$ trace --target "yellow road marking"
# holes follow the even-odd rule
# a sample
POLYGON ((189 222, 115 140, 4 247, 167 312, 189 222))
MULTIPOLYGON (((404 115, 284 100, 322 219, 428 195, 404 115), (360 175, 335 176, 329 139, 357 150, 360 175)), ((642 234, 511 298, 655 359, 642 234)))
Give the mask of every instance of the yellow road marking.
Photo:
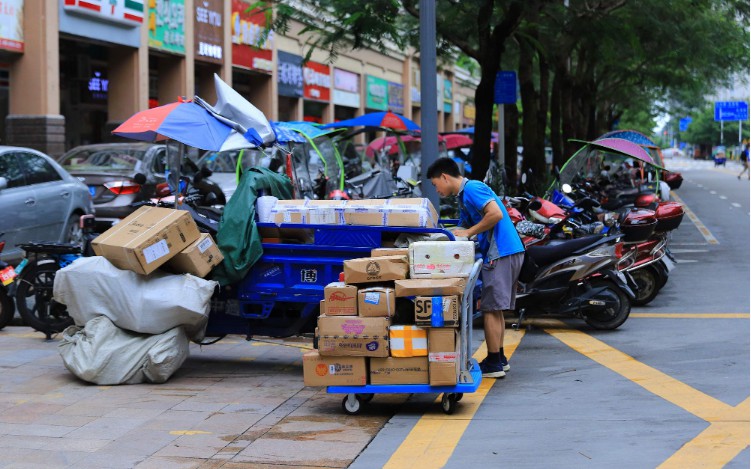
POLYGON ((690 319, 749 319, 751 315, 748 313, 631 313, 628 318, 658 318, 681 319, 689 318, 690 319))
MULTIPOLYGON (((443 467, 451 456, 463 434, 489 391, 498 380, 494 379, 484 379, 475 393, 465 394, 455 414, 451 415, 439 414, 427 414, 422 416, 400 446, 393 454, 384 467, 389 469, 436 468, 443 467)), ((511 357, 525 334, 525 330, 515 331, 507 329, 504 344, 504 351, 507 357, 511 357)), ((478 360, 485 357, 487 351, 484 341, 472 357, 478 360)))
POLYGON ((683 205, 684 211, 685 213, 694 224, 699 231, 709 244, 719 244, 719 242, 703 223, 699 219, 695 214, 679 196, 673 191, 669 192, 675 200, 679 203, 683 205))
POLYGON ((742 451, 747 447, 750 438, 748 417, 749 413, 749 399, 747 398, 744 402, 728 411, 724 420, 713 422, 701 433, 682 447, 659 467, 667 469, 672 468, 681 469, 687 467, 723 467, 730 462, 742 451))
POLYGON ((573 349, 637 384, 656 395, 680 407, 710 423, 709 427, 683 447, 660 466, 668 468, 699 467, 721 467, 728 463, 749 445, 749 402, 748 398, 738 406, 732 407, 681 382, 588 335, 576 330, 546 329, 545 331, 573 349))
POLYGON ((213 433, 211 432, 196 430, 174 430, 169 432, 172 435, 208 435, 213 433))

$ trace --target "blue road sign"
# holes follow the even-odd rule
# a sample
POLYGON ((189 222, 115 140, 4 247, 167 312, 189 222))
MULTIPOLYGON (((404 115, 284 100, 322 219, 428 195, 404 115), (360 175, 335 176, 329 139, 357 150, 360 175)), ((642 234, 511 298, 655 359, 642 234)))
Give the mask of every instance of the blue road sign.
POLYGON ((686 132, 691 121, 691 117, 687 117, 687 118, 680 119, 679 124, 679 131, 682 132, 686 132))
POLYGON ((748 120, 748 104, 743 101, 733 101, 731 102, 716 102, 715 106, 714 121, 739 121, 748 120))
POLYGON ((497 73, 496 78, 494 92, 494 104, 514 104, 517 100, 517 83, 516 72, 512 71, 501 71, 497 73))

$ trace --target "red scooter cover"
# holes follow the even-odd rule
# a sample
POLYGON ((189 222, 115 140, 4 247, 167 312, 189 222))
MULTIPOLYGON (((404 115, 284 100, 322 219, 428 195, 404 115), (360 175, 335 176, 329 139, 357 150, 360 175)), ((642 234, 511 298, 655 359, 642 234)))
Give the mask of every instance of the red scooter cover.
POLYGON ((626 213, 622 220, 620 226, 623 233, 625 242, 644 242, 652 235, 655 230, 657 223, 657 219, 654 211, 645 209, 634 208, 626 213))
POLYGON ((661 202, 656 209, 655 214, 657 220, 657 224, 655 230, 657 232, 663 232, 672 230, 677 228, 680 224, 684 215, 684 210, 681 204, 673 201, 668 201, 664 202, 661 202))

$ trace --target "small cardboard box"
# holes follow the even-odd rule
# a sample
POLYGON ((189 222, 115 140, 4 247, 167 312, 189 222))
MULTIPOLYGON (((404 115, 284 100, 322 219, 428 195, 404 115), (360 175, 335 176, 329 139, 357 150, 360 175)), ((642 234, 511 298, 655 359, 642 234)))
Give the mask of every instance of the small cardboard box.
POLYGON ((406 256, 382 256, 384 257, 350 259, 343 262, 345 283, 349 284, 370 283, 380 283, 393 280, 405 279, 407 275, 409 268, 406 256))
POLYGON ((459 338, 458 333, 455 329, 439 328, 433 328, 428 331, 429 355, 430 385, 435 386, 452 386, 457 384, 460 367, 460 362, 461 358, 460 349, 461 344, 459 338))
POLYGON ((409 325, 392 325, 389 330, 391 357, 407 357, 428 356, 428 341, 427 330, 420 327, 409 325))
POLYGON ((407 279, 395 281, 396 297, 423 296, 440 296, 463 295, 466 283, 466 279, 462 278, 446 278, 442 279, 407 279))
POLYGON ((346 204, 347 200, 310 200, 306 206, 308 210, 307 219, 307 224, 315 224, 338 225, 345 224, 344 217, 344 208, 346 204))
POLYGON ((413 209, 426 209, 434 224, 437 224, 439 219, 438 213, 429 198, 393 198, 388 200, 388 206, 393 207, 399 207, 413 209))
POLYGON ((435 228, 437 224, 430 214, 427 208, 414 207, 394 206, 389 205, 384 208, 386 226, 414 227, 431 228, 435 228))
POLYGON ((410 278, 435 278, 468 277, 475 261, 475 254, 474 241, 423 241, 411 243, 409 248, 410 278))
POLYGON ((428 327, 458 327, 460 324, 460 310, 459 306, 460 302, 458 296, 440 296, 428 297, 420 296, 415 298, 415 324, 419 326, 428 327))
POLYGON ((358 386, 367 384, 367 369, 365 357, 322 357, 316 349, 303 355, 303 362, 304 382, 305 386, 358 386))
POLYGON ((179 253, 168 262, 168 266, 172 269, 178 272, 191 274, 203 278, 217 265, 221 263, 224 258, 221 252, 209 234, 203 232, 199 239, 179 253))
POLYGON ((390 322, 389 318, 368 318, 349 316, 320 316, 318 320, 317 336, 319 353, 323 356, 358 356, 385 357, 389 356, 389 333, 388 329, 390 322))
POLYGON ((429 370, 427 357, 417 357, 403 358, 388 357, 384 358, 370 358, 370 384, 427 384, 429 381, 429 370))
POLYGON ((359 290, 358 295, 357 309, 359 316, 366 317, 393 317, 395 313, 395 292, 392 287, 375 286, 359 290))
POLYGON ((343 217, 345 224, 349 225, 366 226, 386 226, 386 214, 383 210, 383 208, 378 206, 364 207, 353 207, 347 206, 343 211, 343 217))
POLYGON ((409 256, 409 248, 376 248, 371 250, 371 257, 380 257, 387 256, 400 255, 409 256))
POLYGON ((348 285, 343 282, 332 282, 325 287, 324 292, 324 297, 326 305, 322 313, 328 316, 356 316, 358 313, 358 290, 356 286, 348 285))
POLYGON ((142 206, 130 215, 103 233, 92 241, 92 247, 96 255, 102 256, 119 268, 146 275, 152 272, 200 238, 200 233, 195 222, 187 211, 148 206, 142 206))

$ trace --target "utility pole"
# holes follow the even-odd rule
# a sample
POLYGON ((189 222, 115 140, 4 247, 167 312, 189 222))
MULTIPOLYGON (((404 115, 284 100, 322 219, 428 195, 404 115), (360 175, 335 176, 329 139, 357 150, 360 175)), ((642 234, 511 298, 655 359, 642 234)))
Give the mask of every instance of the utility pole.
POLYGON ((421 189, 424 197, 428 198, 439 211, 439 196, 427 177, 427 169, 438 157, 437 89, 436 78, 437 63, 436 56, 436 0, 420 0, 419 6, 420 10, 420 60, 421 82, 421 146, 422 150, 421 173, 421 189))

